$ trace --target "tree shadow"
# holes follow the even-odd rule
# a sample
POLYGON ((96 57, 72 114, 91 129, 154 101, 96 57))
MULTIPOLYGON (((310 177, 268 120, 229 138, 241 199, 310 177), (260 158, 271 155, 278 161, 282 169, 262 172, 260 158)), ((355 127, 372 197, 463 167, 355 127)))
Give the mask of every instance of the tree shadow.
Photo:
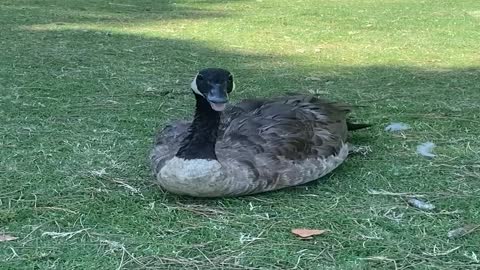
MULTIPOLYGON (((113 225, 120 230, 119 236, 139 237, 138 230, 155 234, 157 229, 186 225, 179 223, 191 216, 176 213, 175 203, 194 204, 193 211, 197 211, 197 204, 229 209, 233 215, 254 214, 253 205, 265 207, 257 213, 270 212, 272 225, 279 220, 270 206, 284 208, 285 204, 297 209, 316 207, 320 213, 336 199, 351 192, 353 212, 345 208, 334 209, 317 219, 354 215, 363 209, 354 207, 367 187, 412 191, 450 179, 442 174, 412 174, 422 168, 423 161, 406 154, 418 141, 427 139, 445 145, 469 143, 477 141, 480 121, 480 91, 479 87, 480 67, 443 69, 406 66, 356 66, 324 65, 296 57, 241 53, 231 49, 217 49, 208 44, 196 40, 150 37, 99 29, 95 30, 80 28, 76 30, 55 29, 31 30, 17 26, 56 22, 85 23, 96 22, 100 18, 108 23, 123 20, 142 22, 163 18, 215 16, 230 16, 222 13, 208 14, 185 8, 176 15, 161 11, 159 7, 174 8, 157 0, 157 13, 143 17, 141 11, 117 15, 106 14, 91 1, 70 3, 67 10, 42 4, 61 5, 62 1, 43 1, 15 1, 14 8, 3 8, 8 4, 2 3, 1 14, 13 12, 17 15, 13 24, 3 24, 0 60, 0 121, 1 183, 6 199, 10 191, 19 194, 26 214, 19 215, 7 225, 11 228, 22 228, 39 220, 58 220, 63 228, 77 223, 79 215, 61 216, 37 211, 37 206, 64 206, 86 216, 86 224, 113 231, 113 225), (352 134, 352 143, 373 147, 373 152, 365 157, 355 156, 325 178, 302 187, 293 187, 269 194, 222 200, 202 200, 163 193, 154 185, 147 159, 156 130, 173 119, 191 118, 194 102, 188 85, 198 70, 210 66, 224 67, 234 72, 238 90, 231 95, 234 102, 246 97, 270 97, 293 91, 311 93, 356 105, 353 115, 359 121, 375 124, 372 128, 352 134), (390 121, 405 121, 418 129, 402 138, 385 133, 382 127, 390 121), (399 167, 400 176, 393 174, 393 164, 399 167), (131 227, 119 221, 135 219, 131 227), (18 11, 22 4, 32 4, 24 11, 18 11), (96 10, 97 14, 88 10, 82 11, 83 6, 96 10), (375 180, 376 173, 387 175, 375 180), (35 207, 28 205, 28 200, 35 203, 35 207), (167 218, 175 221, 162 224, 167 218), (424 177, 435 178, 424 182, 424 177), (253 202, 250 210, 245 206, 253 202)), ((289 264, 288 260, 281 260, 275 255, 265 263, 289 264)), ((141 260, 149 257, 149 253, 139 249, 135 254, 141 260)), ((454 159, 456 166, 468 157, 465 152, 454 159)), ((175 248, 182 246, 165 238, 165 245, 175 248)), ((198 233, 199 237, 209 240, 215 238, 198 233)), ((292 210, 281 209, 286 215, 295 214, 292 210)), ((432 193, 444 187, 431 187, 432 193)), ((12 262, 25 261, 20 258, 13 258, 12 262)), ((207 255, 217 251, 208 250, 207 255)))
POLYGON ((193 7, 187 3, 181 4, 170 1, 128 0, 119 2, 117 1, 97 1, 93 0, 81 1, 69 0, 65 1, 59 0, 34 0, 12 1, 7 0, 0 3, 1 9, 0 13, 17 13, 15 20, 19 24, 28 23, 44 24, 53 22, 68 23, 119 23, 123 22, 138 23, 156 21, 163 21, 183 19, 194 20, 198 19, 230 16, 233 14, 218 10, 213 10, 207 7, 201 7, 205 4, 209 4, 246 1, 246 0, 210 1, 200 1, 196 3, 198 8, 193 7))
MULTIPOLYGON (((27 140, 31 144, 42 144, 48 138, 47 146, 32 155, 37 157, 34 164, 28 160, 18 166, 27 170, 35 165, 46 170, 56 161, 63 164, 65 171, 91 171, 93 167, 106 167, 116 176, 129 179, 140 179, 146 186, 151 181, 145 160, 155 131, 165 123, 176 118, 190 118, 193 103, 188 84, 199 69, 210 66, 224 67, 234 72, 237 80, 238 92, 233 95, 233 101, 254 96, 269 97, 292 91, 318 94, 328 98, 362 106, 355 110, 354 115, 358 120, 375 124, 375 128, 353 134, 353 139, 363 144, 379 145, 388 139, 382 139, 383 124, 396 120, 413 122, 427 119, 433 127, 445 130, 458 127, 475 129, 479 122, 478 116, 480 95, 478 83, 480 72, 478 67, 463 69, 431 69, 403 66, 326 66, 321 64, 305 66, 292 57, 284 56, 249 54, 216 49, 198 41, 148 37, 97 30, 17 30, 4 39, 5 45, 2 60, 9 67, 0 70, 1 85, 8 93, 3 100, 5 130, 16 131, 2 134, 8 145, 27 140), (86 146, 96 150, 91 152, 78 150, 86 146), (64 142, 74 140, 78 146, 70 146, 64 142), (466 120, 461 124, 451 121, 460 118, 466 120), (45 159, 45 153, 51 155, 54 159, 45 159), (77 160, 91 160, 82 163, 77 160), (69 155, 65 161, 65 152, 69 155)), ((93 19, 83 14, 81 4, 65 13, 65 19, 75 22, 93 19)), ((47 4, 61 5, 60 1, 30 2, 32 10, 58 12, 47 4)), ((156 2, 154 10, 166 8, 152 17, 145 16, 142 20, 151 20, 159 14, 167 14, 169 9, 178 9, 167 3, 156 2)), ((191 18, 196 10, 182 9, 178 14, 191 18)), ((51 16, 38 15, 44 22, 53 20, 51 16)), ((17 186, 17 178, 13 178, 9 185, 17 186)), ((5 155, 12 154, 19 149, 12 148, 5 155)), ((102 8, 95 7, 97 12, 103 12, 102 8)), ((143 14, 139 9, 135 14, 143 14)))

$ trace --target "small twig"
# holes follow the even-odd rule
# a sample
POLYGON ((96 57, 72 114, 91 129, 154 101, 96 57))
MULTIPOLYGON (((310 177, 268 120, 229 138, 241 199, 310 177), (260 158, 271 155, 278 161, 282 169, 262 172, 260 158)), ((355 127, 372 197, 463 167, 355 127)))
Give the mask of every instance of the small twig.
POLYGON ((114 241, 106 240, 102 240, 99 242, 107 244, 111 247, 111 250, 117 249, 121 249, 122 251, 122 256, 121 261, 117 269, 118 270, 122 268, 123 267, 124 257, 126 253, 134 262, 143 267, 145 267, 145 265, 136 258, 126 249, 124 244, 114 241))
POLYGON ((129 4, 125 4, 115 3, 109 2, 109 5, 111 5, 125 7, 137 7, 137 6, 129 4))
POLYGON ((45 223, 44 224, 36 226, 34 226, 33 230, 29 233, 21 240, 22 242, 36 231, 44 225, 45 223))
POLYGON ((217 215, 226 215, 229 214, 223 211, 208 207, 204 205, 197 205, 195 204, 189 205, 176 202, 179 206, 169 207, 174 209, 187 211, 196 214, 203 216, 208 218, 209 217, 217 215))
POLYGON ((68 209, 64 208, 56 207, 37 207, 34 209, 42 209, 53 210, 57 210, 66 212, 74 214, 78 214, 78 212, 68 209))
POLYGON ((111 179, 111 181, 116 183, 125 188, 136 194, 141 195, 139 196, 143 197, 143 194, 139 191, 140 190, 131 186, 125 182, 120 180, 115 179, 111 179))
POLYGON ((398 270, 397 263, 396 265, 396 260, 388 258, 389 257, 379 256, 372 256, 374 257, 361 258, 359 258, 363 260, 380 261, 386 261, 393 262, 394 266, 394 269, 397 270, 398 270))
POLYGON ((18 255, 13 247, 10 247, 10 249, 12 252, 13 253, 11 257, 6 260, 9 260, 20 256, 18 255))
POLYGON ((298 258, 297 257, 297 261, 295 265, 292 269, 298 269, 298 268, 299 263, 300 265, 301 257, 305 255, 306 254, 300 254, 298 258))
POLYGON ((427 252, 423 252, 424 255, 436 257, 439 256, 445 256, 459 249, 460 247, 461 249, 461 246, 457 246, 457 247, 451 249, 444 252, 436 252, 436 248, 434 248, 434 252, 432 253, 427 252))
POLYGON ((123 265, 125 254, 126 252, 124 248, 122 248, 122 253, 121 260, 117 269, 118 270, 122 270, 120 269, 124 266, 123 265))
POLYGON ((85 228, 77 231, 71 232, 45 232, 41 235, 43 236, 48 235, 46 236, 50 236, 53 238, 67 237, 66 238, 67 240, 72 238, 74 236, 82 232, 89 230, 89 228, 85 228))
POLYGON ((409 197, 424 197, 424 195, 420 195, 409 193, 399 193, 389 192, 384 190, 376 191, 378 190, 369 189, 367 190, 368 194, 375 195, 381 195, 392 196, 409 197))
POLYGON ((208 262, 214 267, 215 267, 215 264, 206 256, 204 252, 202 252, 197 246, 196 248, 208 262))
POLYGON ((0 194, 0 198, 6 198, 9 196, 7 195, 18 193, 16 192, 20 192, 23 190, 21 189, 17 189, 19 190, 15 190, 13 191, 0 194))

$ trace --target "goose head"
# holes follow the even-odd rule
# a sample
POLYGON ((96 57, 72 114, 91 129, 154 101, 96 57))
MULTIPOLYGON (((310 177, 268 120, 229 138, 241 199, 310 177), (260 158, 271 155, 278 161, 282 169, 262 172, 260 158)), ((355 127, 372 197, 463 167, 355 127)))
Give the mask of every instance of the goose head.
POLYGON ((227 70, 219 68, 207 68, 199 71, 193 80, 191 84, 191 88, 194 93, 195 94, 207 100, 210 105, 212 109, 219 112, 224 110, 228 101, 228 94, 232 92, 235 88, 235 84, 233 78, 233 74, 227 70))

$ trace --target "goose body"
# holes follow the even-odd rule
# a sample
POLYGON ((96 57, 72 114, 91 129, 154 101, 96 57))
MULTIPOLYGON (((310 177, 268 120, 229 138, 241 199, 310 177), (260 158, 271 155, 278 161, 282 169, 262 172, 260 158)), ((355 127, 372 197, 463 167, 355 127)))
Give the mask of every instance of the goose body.
POLYGON ((348 157, 347 134, 347 117, 349 107, 307 95, 297 95, 266 99, 258 99, 246 100, 234 105, 225 105, 228 100, 228 93, 233 90, 234 84, 230 73, 222 69, 207 69, 200 72, 191 84, 196 98, 196 110, 193 122, 173 122, 158 133, 150 156, 152 168, 157 181, 162 188, 173 193, 198 197, 217 197, 246 195, 276 190, 313 181, 329 173, 339 166, 348 157), (214 81, 219 89, 218 82, 222 82, 225 94, 216 99, 217 94, 203 84, 205 80, 214 81), (226 78, 225 82, 217 77, 226 78), (203 76, 200 83, 198 77, 203 76))

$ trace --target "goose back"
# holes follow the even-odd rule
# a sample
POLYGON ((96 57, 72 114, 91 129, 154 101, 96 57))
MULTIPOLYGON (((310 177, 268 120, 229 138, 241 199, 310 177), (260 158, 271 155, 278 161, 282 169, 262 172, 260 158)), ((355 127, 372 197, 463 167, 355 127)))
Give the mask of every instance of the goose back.
MULTIPOLYGON (((208 184, 212 189, 206 192, 184 191, 185 194, 208 197, 245 195, 274 190, 306 183, 317 179, 330 172, 341 164, 347 157, 349 149, 346 145, 347 133, 346 117, 351 108, 343 104, 330 102, 313 96, 296 95, 271 99, 258 99, 246 100, 234 105, 229 105, 222 115, 215 151, 222 170, 216 179, 207 179, 208 183, 197 183, 196 185, 208 184)), ((160 171, 167 161, 173 158, 188 130, 189 122, 175 122, 162 130, 156 138, 156 145, 151 156, 151 161, 161 186, 163 177, 160 171)), ((178 193, 183 193, 177 188, 178 193)))

